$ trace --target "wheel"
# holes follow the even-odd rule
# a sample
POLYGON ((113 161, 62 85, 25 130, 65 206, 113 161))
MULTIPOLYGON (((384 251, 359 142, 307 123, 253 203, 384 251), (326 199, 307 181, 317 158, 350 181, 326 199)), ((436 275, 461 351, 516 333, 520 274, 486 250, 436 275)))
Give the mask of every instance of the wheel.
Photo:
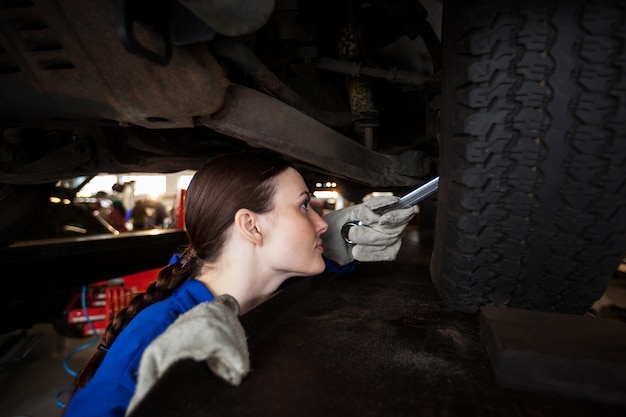
POLYGON ((623 1, 473 1, 444 1, 444 76, 441 138, 440 183, 431 276, 442 298, 454 310, 472 312, 487 304, 538 310, 583 313, 601 296, 626 250, 626 76, 626 8, 623 1))

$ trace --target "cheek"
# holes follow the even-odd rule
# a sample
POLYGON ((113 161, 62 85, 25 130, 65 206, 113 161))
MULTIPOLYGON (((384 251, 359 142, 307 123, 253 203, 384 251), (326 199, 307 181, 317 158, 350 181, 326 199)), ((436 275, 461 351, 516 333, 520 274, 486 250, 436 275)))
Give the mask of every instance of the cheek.
POLYGON ((281 223, 280 228, 281 232, 287 239, 299 241, 306 241, 311 239, 311 236, 315 235, 315 230, 313 225, 307 216, 307 215, 301 212, 294 212, 296 213, 291 213, 283 218, 284 222, 281 223))
POLYGON ((313 223, 306 214, 299 212, 282 212, 276 219, 271 230, 271 236, 272 244, 281 254, 296 257, 307 256, 314 250, 318 237, 313 223))
POLYGON ((266 243, 268 243, 276 256, 290 257, 300 249, 303 240, 303 237, 299 225, 293 221, 287 221, 283 222, 277 222, 272 230, 266 243))
POLYGON ((283 240, 281 243, 285 252, 302 261, 309 259, 315 254, 315 248, 318 238, 314 228, 310 221, 306 218, 300 218, 290 224, 284 229, 282 234, 283 240))

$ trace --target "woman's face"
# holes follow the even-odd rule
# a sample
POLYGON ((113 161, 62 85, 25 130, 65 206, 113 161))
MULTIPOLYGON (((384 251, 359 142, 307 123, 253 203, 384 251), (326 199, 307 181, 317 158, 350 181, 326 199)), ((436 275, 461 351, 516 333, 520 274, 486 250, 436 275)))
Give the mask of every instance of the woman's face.
POLYGON ((276 270, 294 276, 314 275, 323 272, 326 266, 322 256, 324 251, 321 236, 328 228, 327 223, 309 206, 310 194, 301 175, 294 168, 289 168, 275 178, 275 193, 273 199, 273 209, 269 212, 261 215, 267 225, 262 233, 264 237, 263 245, 266 252, 266 259, 270 262, 270 266, 276 270))

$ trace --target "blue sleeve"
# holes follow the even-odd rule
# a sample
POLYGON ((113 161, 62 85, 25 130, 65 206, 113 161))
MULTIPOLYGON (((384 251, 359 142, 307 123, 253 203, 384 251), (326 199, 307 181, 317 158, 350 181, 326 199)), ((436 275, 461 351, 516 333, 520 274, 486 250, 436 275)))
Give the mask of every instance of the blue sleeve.
POLYGON ((133 394, 133 393, 120 384, 114 385, 91 382, 76 392, 69 402, 65 411, 62 417, 124 417, 133 394), (97 401, 93 400, 97 397, 97 401))
POLYGON ((354 261, 342 266, 327 258, 324 259, 326 266, 326 271, 335 274, 343 274, 351 272, 355 270, 356 266, 356 261, 354 261))

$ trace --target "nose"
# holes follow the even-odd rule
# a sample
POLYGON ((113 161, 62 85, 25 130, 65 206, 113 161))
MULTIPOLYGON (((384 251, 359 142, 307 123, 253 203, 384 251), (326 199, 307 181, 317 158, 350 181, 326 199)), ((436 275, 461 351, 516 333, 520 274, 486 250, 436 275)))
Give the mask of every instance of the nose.
POLYGON ((322 234, 328 230, 328 224, 318 213, 313 210, 312 211, 314 214, 312 218, 313 224, 318 236, 322 234))

